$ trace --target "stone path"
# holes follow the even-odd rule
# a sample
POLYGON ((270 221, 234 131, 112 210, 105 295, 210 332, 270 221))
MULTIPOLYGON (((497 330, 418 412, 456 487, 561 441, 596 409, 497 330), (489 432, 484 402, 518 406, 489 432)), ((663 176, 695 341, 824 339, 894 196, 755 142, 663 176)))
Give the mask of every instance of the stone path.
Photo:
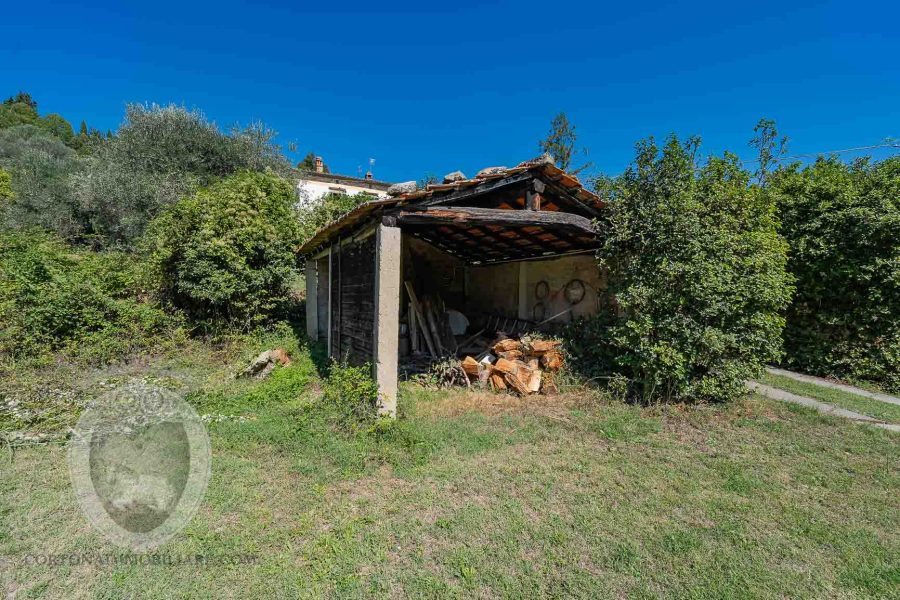
POLYGON ((900 398, 886 394, 873 392, 844 384, 836 383, 832 381, 818 377, 801 374, 777 368, 767 368, 766 371, 772 374, 787 377, 798 381, 810 383, 824 387, 835 389, 876 400, 900 406, 900 398))
POLYGON ((813 408, 821 413, 846 418, 858 423, 870 425, 896 432, 900 432, 900 424, 892 424, 883 422, 866 415, 845 409, 807 397, 798 395, 753 381, 749 381, 747 386, 752 390, 764 396, 781 401, 789 402, 813 408))

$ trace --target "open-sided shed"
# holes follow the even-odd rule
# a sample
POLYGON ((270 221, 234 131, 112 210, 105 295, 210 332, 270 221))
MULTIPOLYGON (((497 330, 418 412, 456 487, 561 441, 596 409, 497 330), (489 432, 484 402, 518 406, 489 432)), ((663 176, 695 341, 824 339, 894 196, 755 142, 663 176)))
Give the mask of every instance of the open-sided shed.
POLYGON ((307 327, 310 338, 327 340, 330 357, 355 363, 373 362, 380 395, 379 412, 395 415, 399 353, 408 351, 406 340, 401 345, 401 334, 414 319, 419 306, 415 295, 429 294, 446 306, 475 319, 502 319, 505 327, 541 326, 596 312, 604 285, 592 255, 598 243, 593 221, 602 207, 602 200, 544 156, 511 168, 497 167, 482 170, 469 180, 458 174, 446 176, 443 183, 418 189, 411 185, 395 187, 392 197, 364 203, 319 231, 300 250, 306 258, 307 298, 307 327))

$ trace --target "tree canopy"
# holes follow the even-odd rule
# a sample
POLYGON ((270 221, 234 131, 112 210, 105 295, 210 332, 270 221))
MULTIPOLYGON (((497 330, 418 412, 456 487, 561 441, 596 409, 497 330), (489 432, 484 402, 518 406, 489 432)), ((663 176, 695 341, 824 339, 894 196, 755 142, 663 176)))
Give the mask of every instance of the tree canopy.
POLYGON ((105 243, 131 245, 141 236, 148 222, 169 205, 224 176, 245 169, 262 171, 268 168, 286 174, 289 166, 272 140, 274 133, 257 124, 226 134, 197 111, 190 111, 178 106, 159 106, 129 105, 126 110, 126 120, 115 136, 98 146, 86 160, 85 167, 73 180, 74 191, 80 205, 87 209, 92 233, 105 243))
POLYGON ((698 165, 695 158, 700 140, 680 141, 673 135, 661 149, 652 138, 638 144, 635 160, 622 176, 614 181, 599 227, 603 244, 598 253, 601 268, 606 271, 614 310, 589 324, 579 324, 579 341, 573 348, 580 360, 593 374, 621 381, 630 394, 644 400, 690 401, 728 400, 743 392, 746 379, 757 375, 766 363, 779 359, 784 310, 790 298, 790 279, 785 270, 787 246, 776 231, 777 221, 773 201, 750 183, 750 175, 730 153, 698 165))
POLYGON ((573 161, 578 154, 585 156, 589 153, 586 148, 576 149, 577 135, 575 126, 570 122, 565 112, 560 112, 552 120, 550 130, 545 138, 538 143, 540 150, 551 155, 559 169, 577 174, 591 167, 592 163, 588 162, 576 167, 573 161))

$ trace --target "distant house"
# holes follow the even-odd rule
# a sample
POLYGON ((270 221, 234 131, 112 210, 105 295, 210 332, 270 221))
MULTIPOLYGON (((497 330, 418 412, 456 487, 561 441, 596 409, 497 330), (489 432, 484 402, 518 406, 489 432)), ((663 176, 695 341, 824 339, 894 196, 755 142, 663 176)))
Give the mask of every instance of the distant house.
POLYGON ((367 172, 364 178, 353 177, 325 172, 323 158, 318 156, 315 159, 315 171, 301 171, 297 184, 302 203, 313 202, 328 194, 333 193, 352 195, 363 193, 371 194, 376 198, 383 198, 387 196, 386 191, 391 184, 375 180, 371 172, 367 172))

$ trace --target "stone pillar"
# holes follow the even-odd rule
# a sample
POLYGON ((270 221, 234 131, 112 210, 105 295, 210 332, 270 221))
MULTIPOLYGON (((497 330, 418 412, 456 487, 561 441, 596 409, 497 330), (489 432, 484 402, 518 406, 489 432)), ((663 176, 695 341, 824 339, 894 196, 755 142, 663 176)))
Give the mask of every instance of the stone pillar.
POLYGON ((375 375, 379 391, 378 413, 383 416, 396 417, 398 365, 398 353, 401 271, 401 230, 396 227, 390 227, 379 224, 376 232, 375 317, 374 347, 375 375))
POLYGON ((318 337, 318 278, 316 266, 318 261, 310 257, 307 260, 305 268, 306 292, 306 328, 308 338, 312 341, 316 341, 318 337))

